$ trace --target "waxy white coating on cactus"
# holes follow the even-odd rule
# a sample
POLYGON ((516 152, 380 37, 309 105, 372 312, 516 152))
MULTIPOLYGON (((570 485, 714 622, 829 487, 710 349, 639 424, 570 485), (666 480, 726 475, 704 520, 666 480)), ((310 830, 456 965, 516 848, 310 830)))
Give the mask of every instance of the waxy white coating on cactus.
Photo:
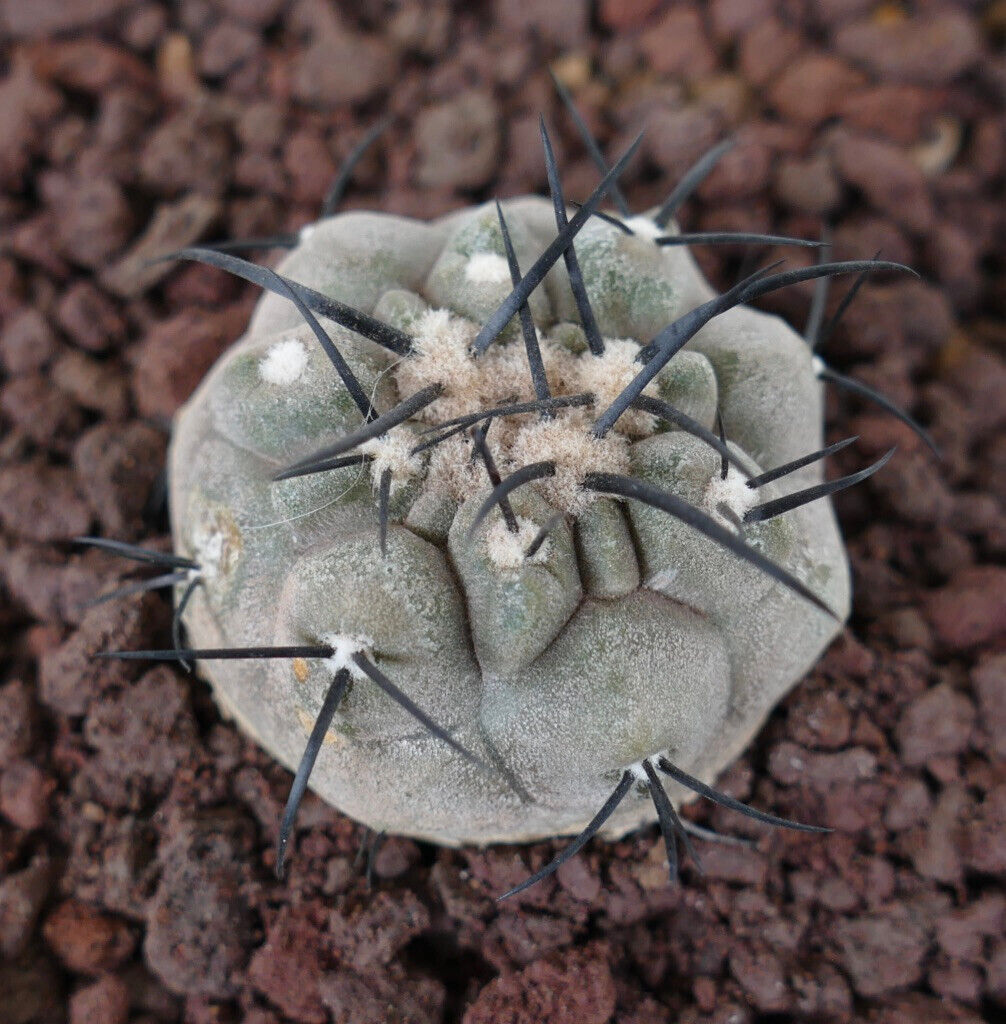
MULTIPOLYGON (((714 295, 684 247, 657 247, 648 218, 632 218, 633 237, 596 217, 581 230, 574 245, 607 351, 599 358, 588 351, 561 259, 529 299, 551 393, 558 396, 593 391, 598 405, 495 419, 486 440, 503 476, 530 462, 554 460, 557 472, 509 495, 520 533, 509 534, 498 507, 468 536, 491 485, 466 433, 416 456, 408 453, 427 427, 459 414, 535 397, 517 318, 478 359, 467 351, 474 334, 512 289, 495 208, 487 204, 427 224, 377 213, 346 213, 314 224, 279 268, 285 276, 389 322, 415 339, 414 352, 401 358, 329 321, 322 321, 380 412, 432 382, 445 390, 412 421, 362 448, 374 462, 272 483, 275 473, 359 426, 362 417, 293 304, 271 293, 262 298, 245 336, 223 357, 179 415, 171 449, 171 504, 176 551, 198 559, 214 536, 218 556, 184 615, 191 647, 340 644, 330 660, 201 662, 221 706, 281 762, 295 768, 334 673, 360 646, 386 675, 488 767, 476 766, 424 729, 357 670, 329 730, 310 780, 318 795, 372 828, 446 843, 518 841, 579 831, 602 805, 625 770, 663 752, 679 768, 709 783, 744 748, 773 706, 812 665, 840 625, 782 585, 682 523, 644 504, 601 496, 579 486, 587 472, 627 473, 672 492, 733 530, 751 506, 822 481, 820 462, 755 490, 705 442, 631 409, 602 440, 589 434, 591 423, 632 373, 634 352, 666 324, 714 295), (388 467, 392 482, 386 556, 380 552, 373 490, 388 467), (531 559, 518 555, 557 513, 563 516, 531 559)), ((773 468, 821 446, 822 398, 809 348, 780 318, 738 307, 710 321, 647 389, 713 430, 719 407, 733 454, 751 474, 773 468)), ((742 529, 746 542, 790 571, 843 618, 849 607, 848 567, 830 504, 824 499, 742 529)), ((552 202, 528 197, 503 203, 519 264, 526 271, 556 235, 552 202)), ((604 829, 614 836, 655 818, 650 797, 631 791, 604 829)), ((675 803, 691 795, 669 784, 675 803)))

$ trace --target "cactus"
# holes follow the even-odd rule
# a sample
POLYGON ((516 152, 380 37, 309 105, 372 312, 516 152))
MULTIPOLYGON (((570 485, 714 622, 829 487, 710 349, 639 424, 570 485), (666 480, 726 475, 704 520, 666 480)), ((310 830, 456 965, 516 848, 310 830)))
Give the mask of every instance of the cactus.
POLYGON ((614 183, 635 148, 609 169, 586 204, 567 207, 543 123, 551 195, 480 205, 428 223, 374 213, 331 214, 285 242, 292 249, 275 272, 210 247, 176 254, 229 269, 267 288, 244 336, 221 359, 177 417, 170 455, 173 557, 99 542, 168 570, 149 584, 180 587, 174 650, 113 655, 198 660, 223 711, 297 775, 283 824, 278 869, 305 786, 371 828, 446 844, 512 842, 576 833, 577 838, 536 880, 598 832, 614 837, 656 819, 663 830, 673 874, 685 828, 674 808, 697 793, 772 823, 794 825, 747 808, 710 787, 717 774, 744 749, 772 707, 812 665, 849 613, 848 564, 827 495, 874 472, 889 457, 850 477, 823 484, 823 459, 851 441, 822 448, 822 363, 805 340, 778 318, 743 305, 760 294, 797 281, 895 267, 876 261, 829 264, 774 274, 761 270, 721 296, 709 288, 687 248, 738 236, 682 236, 672 215, 724 149, 701 161, 656 212, 632 217, 614 183), (622 216, 598 209, 611 193, 622 216))

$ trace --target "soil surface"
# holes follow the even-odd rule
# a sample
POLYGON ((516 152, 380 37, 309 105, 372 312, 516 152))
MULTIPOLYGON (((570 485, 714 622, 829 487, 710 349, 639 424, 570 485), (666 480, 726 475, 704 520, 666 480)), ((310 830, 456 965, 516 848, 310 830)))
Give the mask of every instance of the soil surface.
MULTIPOLYGON (((870 0, 599 0, 499 0, 468 4, 246 0, 0 0, 0 581, 0 1022, 409 1024, 778 1024, 789 1021, 957 1024, 1006 1019, 1006 521, 1004 209, 1006 5, 996 2, 875 3, 870 0), (751 848, 699 842, 705 875, 686 865, 680 887, 668 887, 663 846, 654 828, 612 845, 593 843, 554 878, 499 906, 493 898, 552 856, 554 844, 445 851, 389 837, 373 855, 370 882, 357 858, 364 830, 310 797, 303 806, 286 883, 272 876, 277 827, 291 778, 219 716, 206 687, 177 668, 93 660, 100 649, 164 646, 170 609, 162 594, 84 607, 127 572, 123 562, 67 543, 85 532, 165 546, 162 470, 169 418, 247 319, 255 293, 219 272, 147 261, 191 241, 287 232, 313 219, 340 160, 380 116, 393 118, 379 145, 359 166, 344 204, 428 217, 480 199, 544 189, 538 112, 553 124, 569 199, 585 198, 598 178, 544 71, 549 63, 571 90, 607 153, 616 154, 645 122, 646 143, 622 183, 636 210, 657 202, 699 153, 730 132, 739 142, 684 211, 685 228, 771 230, 814 237, 828 224, 837 258, 883 255, 918 267, 923 280, 879 279, 866 286, 824 349, 830 364, 880 389, 924 422, 942 449, 938 460, 897 420, 839 391, 829 401, 829 440, 859 434, 831 469, 849 473, 897 443, 899 452, 882 473, 836 502, 855 566, 855 608, 850 627, 720 782, 728 792, 770 811, 834 827, 829 837, 776 833, 700 802, 685 810, 690 821, 748 839, 751 848)), ((703 248, 696 255, 720 286, 751 265, 740 250, 703 248)), ((810 293, 794 288, 769 306, 802 325, 810 293)))

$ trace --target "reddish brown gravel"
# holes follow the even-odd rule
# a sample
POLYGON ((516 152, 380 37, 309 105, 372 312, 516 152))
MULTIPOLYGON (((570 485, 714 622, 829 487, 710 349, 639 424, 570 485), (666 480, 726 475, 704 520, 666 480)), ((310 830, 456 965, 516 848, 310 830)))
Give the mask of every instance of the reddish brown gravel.
MULTIPOLYGON (((0 756, 0 1024, 797 1024, 973 1024, 1006 1019, 1006 543, 1005 186, 1006 6, 1002 1, 744 0, 488 0, 484 4, 305 0, 0 0, 0 756), (370 125, 389 114, 392 126, 358 168, 345 203, 427 217, 482 199, 544 188, 536 117, 550 119, 570 199, 584 198, 598 177, 545 75, 549 64, 568 86, 607 153, 617 153, 645 123, 646 143, 623 183, 636 209, 651 205, 704 149, 732 132, 739 142, 684 212, 685 228, 769 230, 815 236, 828 224, 837 257, 882 255, 915 265, 922 281, 879 280, 866 287, 826 349, 828 360, 913 410, 942 447, 938 461, 901 424, 838 392, 828 397, 829 437, 861 436, 833 468, 848 473, 897 443, 900 451, 880 475, 836 501, 854 564, 857 597, 850 627, 720 782, 727 791, 775 813, 832 825, 828 838, 776 833, 703 804, 685 811, 694 822, 751 839, 753 849, 700 843, 706 876, 686 865, 680 888, 669 888, 657 830, 589 848, 545 883, 500 906, 493 898, 552 856, 554 845, 445 851, 390 837, 375 856, 370 884, 355 860, 363 830, 310 797, 303 806, 286 883, 274 880, 274 843, 290 777, 219 716, 205 686, 178 669, 93 660, 102 649, 164 645, 169 611, 160 595, 86 607, 133 571, 103 553, 74 550, 68 538, 89 531, 164 546, 167 529, 157 490, 171 415, 247 320, 254 292, 215 270, 149 264, 150 257, 199 240, 291 231, 313 218, 334 170, 370 125)), ((702 248, 695 255, 721 286, 741 271, 742 251, 702 248)), ((768 306, 802 324, 810 292, 794 288, 768 306)))

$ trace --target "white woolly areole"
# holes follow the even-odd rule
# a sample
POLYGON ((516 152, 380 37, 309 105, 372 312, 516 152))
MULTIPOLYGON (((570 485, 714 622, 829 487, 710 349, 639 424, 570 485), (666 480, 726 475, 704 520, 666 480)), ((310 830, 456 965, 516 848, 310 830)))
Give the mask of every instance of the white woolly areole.
POLYGON ((300 341, 295 339, 287 339, 274 343, 259 361, 258 370, 261 379, 266 383, 280 386, 292 384, 301 378, 308 364, 308 354, 306 346, 300 341))
POLYGON ((454 501, 460 503, 487 485, 486 469, 479 458, 472 459, 471 442, 466 434, 458 434, 446 440, 431 450, 425 484, 426 488, 447 493, 454 501))
POLYGON ((397 426, 377 438, 372 438, 359 446, 358 451, 362 454, 373 456, 370 466, 374 487, 378 486, 382 475, 387 470, 391 470, 391 493, 393 494, 406 482, 419 474, 422 469, 422 461, 419 456, 411 453, 416 444, 416 436, 412 430, 406 426, 397 426))
POLYGON ((636 215, 623 221, 631 229, 636 236, 653 239, 673 233, 674 227, 672 223, 664 228, 660 227, 654 220, 644 215, 636 215))
MULTIPOLYGON (((431 384, 443 384, 444 394, 420 413, 420 418, 431 421, 456 415, 457 403, 450 401, 454 393, 477 390, 478 372, 469 350, 478 330, 477 326, 464 318, 454 316, 445 308, 425 311, 418 319, 414 328, 412 353, 395 367, 395 376, 400 396, 411 394, 431 384)), ((472 400, 476 402, 477 396, 472 394, 472 400)))
POLYGON ((332 648, 333 654, 321 662, 333 676, 345 667, 353 678, 359 680, 368 678, 363 670, 359 668, 353 660, 353 655, 363 653, 369 656, 374 642, 369 638, 364 636, 353 636, 341 634, 327 634, 321 637, 324 644, 332 648))
MULTIPOLYGON (((504 416, 494 419, 486 442, 501 472, 508 473, 530 463, 551 460, 557 465, 556 475, 528 484, 559 511, 577 516, 593 502, 595 494, 581 487, 581 480, 590 472, 628 473, 628 439, 650 435, 656 429, 656 416, 637 410, 628 410, 605 438, 596 438, 590 430, 596 410, 606 408, 637 375, 639 343, 631 339, 606 339, 604 354, 577 353, 538 335, 549 391, 554 396, 588 393, 595 395, 594 409, 559 408, 551 419, 542 419, 535 413, 504 416)), ((421 422, 436 424, 467 414, 534 398, 525 345, 518 341, 496 342, 478 357, 470 349, 479 329, 478 325, 443 308, 424 312, 415 325, 412 353, 393 368, 399 396, 410 395, 434 383, 443 387, 440 396, 416 415, 421 422)), ((461 503, 486 486, 485 468, 479 459, 473 461, 470 437, 466 431, 435 446, 430 451, 425 487, 442 490, 461 503)), ((376 482, 387 465, 402 474, 389 455, 372 470, 376 482)), ((376 456, 379 451, 372 441, 360 449, 376 456)), ((400 465, 413 475, 420 470, 403 461, 400 465)))
POLYGON ((533 462, 552 461, 556 466, 556 475, 536 481, 531 485, 556 509, 576 515, 581 513, 598 497, 595 493, 582 487, 581 483, 586 474, 592 472, 626 474, 629 468, 628 445, 624 436, 612 432, 603 438, 597 438, 590 431, 590 422, 578 409, 551 420, 539 420, 521 427, 515 436, 508 455, 514 469, 533 462))
MULTIPOLYGON (((415 325, 412 355, 396 364, 394 373, 400 396, 409 395, 433 383, 443 385, 443 394, 418 414, 419 420, 434 423, 476 410, 493 407, 520 395, 527 396, 531 391, 531 381, 524 347, 520 344, 494 344, 483 355, 473 356, 469 350, 479 330, 478 325, 445 309, 437 309, 424 312, 415 325)), ((560 376, 558 346, 542 342, 542 353, 550 386, 557 384, 560 376)))
POLYGON ((539 532, 539 525, 524 517, 517 516, 518 531, 514 532, 509 529, 503 515, 499 513, 493 515, 486 537, 487 550, 491 560, 498 568, 506 570, 515 570, 526 564, 539 564, 547 560, 551 545, 551 539, 547 536, 532 556, 526 556, 525 552, 539 532))
POLYGON ((496 253, 488 252, 479 252, 471 255, 465 267, 465 275, 467 280, 474 283, 495 284, 512 282, 508 262, 504 257, 496 253))
POLYGON ((223 531, 197 527, 190 538, 193 550, 193 560, 198 563, 201 575, 208 580, 213 579, 218 573, 224 552, 225 537, 223 531))
MULTIPOLYGON (((585 354, 576 359, 572 372, 575 380, 574 391, 594 393, 597 410, 606 409, 634 379, 643 367, 635 361, 641 348, 636 341, 629 339, 604 339, 605 350, 601 355, 585 354)), ((634 437, 640 437, 652 434, 656 426, 656 416, 639 410, 629 409, 619 417, 618 424, 620 431, 634 437)), ((643 394, 655 394, 657 389, 654 381, 644 389, 643 394)))
POLYGON ((435 353, 442 356, 448 356, 454 360, 470 361, 469 348, 478 331, 478 326, 471 321, 453 314, 448 309, 430 309, 421 314, 414 328, 413 354, 422 357, 428 357, 435 353))
POLYGON ((707 512, 723 525, 736 529, 737 523, 723 513, 721 506, 726 506, 738 520, 743 520, 744 514, 758 503, 756 488, 748 488, 745 476, 734 466, 730 463, 725 480, 718 471, 709 483, 705 495, 705 503, 707 512))

